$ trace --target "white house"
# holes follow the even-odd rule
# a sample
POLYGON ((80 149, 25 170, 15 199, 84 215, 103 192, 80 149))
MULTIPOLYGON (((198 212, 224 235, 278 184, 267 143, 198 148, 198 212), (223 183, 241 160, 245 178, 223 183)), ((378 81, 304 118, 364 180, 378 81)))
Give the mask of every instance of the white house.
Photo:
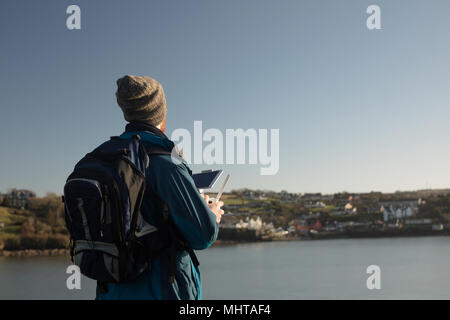
POLYGON ((263 224, 262 220, 259 216, 255 219, 252 218, 250 219, 247 218, 245 222, 241 220, 239 221, 241 222, 236 223, 235 227, 239 229, 246 229, 255 230, 259 230, 262 228, 263 224))
POLYGON ((326 204, 322 202, 318 201, 314 203, 305 204, 305 208, 308 209, 321 208, 325 208, 326 206, 326 204))
POLYGON ((410 217, 418 213, 419 207, 420 199, 418 200, 395 201, 383 202, 380 203, 381 207, 379 211, 383 213, 384 222, 388 221, 398 219, 410 217))

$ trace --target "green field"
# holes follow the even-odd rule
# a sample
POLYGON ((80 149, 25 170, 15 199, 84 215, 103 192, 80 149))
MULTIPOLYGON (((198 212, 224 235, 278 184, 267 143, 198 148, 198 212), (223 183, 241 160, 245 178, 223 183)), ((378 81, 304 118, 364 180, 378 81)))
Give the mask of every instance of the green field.
POLYGON ((29 213, 23 210, 16 210, 11 208, 1 207, 0 205, 0 223, 4 223, 4 227, 2 231, 0 231, 0 238, 9 234, 15 234, 19 232, 20 226, 27 218, 29 213))

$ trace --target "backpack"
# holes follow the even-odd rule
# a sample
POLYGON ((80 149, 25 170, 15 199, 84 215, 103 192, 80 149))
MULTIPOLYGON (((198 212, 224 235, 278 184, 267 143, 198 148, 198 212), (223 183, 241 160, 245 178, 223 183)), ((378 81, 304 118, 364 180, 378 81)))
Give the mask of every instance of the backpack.
POLYGON ((102 144, 79 161, 66 181, 63 199, 66 225, 71 237, 70 252, 73 263, 79 267, 82 274, 99 282, 126 282, 135 279, 151 266, 151 260, 164 248, 172 248, 170 258, 169 282, 173 282, 175 269, 175 255, 177 250, 187 250, 197 266, 198 262, 193 251, 181 239, 170 220, 167 207, 150 187, 149 192, 158 206, 164 213, 164 225, 158 229, 145 221, 140 210, 146 187, 146 174, 151 156, 155 154, 171 154, 171 152, 157 147, 144 147, 138 134, 130 138, 114 137, 102 144))

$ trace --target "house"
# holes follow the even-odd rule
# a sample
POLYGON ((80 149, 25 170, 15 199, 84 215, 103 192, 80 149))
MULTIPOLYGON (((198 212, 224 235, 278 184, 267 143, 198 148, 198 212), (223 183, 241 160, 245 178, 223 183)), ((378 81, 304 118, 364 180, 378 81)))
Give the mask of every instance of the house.
POLYGON ((361 222, 351 221, 347 221, 345 222, 340 222, 336 223, 336 229, 340 231, 349 230, 360 227, 366 227, 370 226, 371 223, 369 222, 361 222))
POLYGON ((381 207, 378 205, 372 205, 367 208, 367 213, 370 214, 382 214, 383 212, 381 211, 381 207))
POLYGON ((320 194, 322 193, 306 193, 302 195, 300 199, 302 202, 306 202, 317 201, 321 200, 322 195, 320 194))
POLYGON ((353 209, 353 205, 350 203, 348 203, 344 205, 344 209, 345 211, 349 211, 353 209))
POLYGON ((296 227, 293 225, 292 225, 288 227, 287 230, 289 234, 295 234, 296 232, 296 227))
POLYGON ((247 199, 252 200, 265 200, 267 199, 267 195, 266 197, 265 193, 261 193, 257 191, 249 191, 245 193, 244 194, 244 195, 247 199))
POLYGON ((314 212, 316 213, 310 212, 308 213, 299 214, 298 218, 299 217, 301 219, 305 219, 305 220, 313 218, 317 218, 320 217, 320 212, 314 212))
POLYGON ((289 231, 283 229, 283 228, 280 227, 276 229, 272 232, 272 236, 278 237, 282 237, 285 236, 289 234, 289 231))
POLYGON ((350 203, 348 203, 343 206, 339 206, 334 209, 330 214, 336 216, 344 215, 357 214, 357 208, 352 206, 350 203))
POLYGON ((426 219, 406 219, 404 222, 405 225, 419 225, 432 224, 432 219, 424 218, 426 219))
POLYGON ((307 220, 305 219, 297 219, 295 222, 294 227, 295 227, 298 234, 303 234, 308 233, 312 230, 314 230, 319 231, 323 229, 323 227, 319 219, 311 219, 307 220))
POLYGON ((250 218, 252 219, 247 218, 245 222, 241 220, 237 223, 235 224, 235 228, 240 229, 260 230, 263 226, 262 218, 258 217, 256 219, 250 218))
POLYGON ((295 193, 290 193, 284 190, 279 193, 281 203, 282 202, 288 202, 286 203, 292 202, 296 202, 300 199, 300 195, 295 193))
POLYGON ((390 201, 386 201, 380 202, 380 212, 383 213, 384 220, 385 222, 390 221, 397 219, 402 219, 413 216, 419 212, 419 206, 421 203, 421 199, 416 200, 410 200, 390 201))
POLYGON ((326 204, 322 202, 318 201, 314 203, 311 203, 305 204, 305 208, 307 209, 311 209, 324 208, 326 207, 326 204))
POLYGON ((326 231, 330 232, 335 231, 337 230, 336 223, 333 223, 327 222, 323 229, 325 231, 326 231))
POLYGON ((27 204, 29 199, 36 197, 36 194, 32 191, 24 189, 12 189, 11 191, 6 194, 3 195, 3 198, 8 198, 9 200, 10 206, 13 207, 23 209, 25 208, 27 204))
POLYGON ((328 194, 324 195, 321 195, 320 200, 323 201, 332 201, 334 199, 334 195, 332 194, 328 194))
POLYGON ((340 201, 338 202, 345 201, 350 201, 357 198, 359 199, 360 195, 358 194, 352 194, 345 192, 341 192, 343 193, 335 193, 333 196, 333 200, 336 201, 340 201))

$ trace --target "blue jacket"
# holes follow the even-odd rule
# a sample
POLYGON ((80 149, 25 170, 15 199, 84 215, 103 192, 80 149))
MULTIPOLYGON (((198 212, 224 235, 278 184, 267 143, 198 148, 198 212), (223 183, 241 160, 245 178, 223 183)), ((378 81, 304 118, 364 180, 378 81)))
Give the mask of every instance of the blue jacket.
MULTIPOLYGON (((172 162, 170 155, 153 155, 150 160, 147 179, 158 195, 168 205, 169 213, 176 227, 187 243, 193 250, 201 250, 209 247, 217 239, 218 229, 215 215, 211 212, 195 186, 190 174, 190 170, 185 163, 176 163, 172 162)), ((98 287, 96 299, 100 300, 113 299, 141 299, 164 300, 172 299, 191 300, 201 299, 202 295, 200 272, 198 267, 193 264, 189 255, 186 251, 178 252, 176 258, 175 280, 172 284, 168 282, 169 253, 167 249, 154 259, 150 268, 134 281, 126 283, 107 283, 107 293, 101 293, 98 287)), ((174 145, 160 130, 144 123, 133 122, 127 125, 125 132, 120 137, 130 137, 137 133, 141 136, 141 141, 145 144, 159 145, 170 151, 174 145)), ((149 193, 144 198, 141 210, 145 219, 151 224, 157 227, 163 222, 162 212, 156 211, 149 193)))

